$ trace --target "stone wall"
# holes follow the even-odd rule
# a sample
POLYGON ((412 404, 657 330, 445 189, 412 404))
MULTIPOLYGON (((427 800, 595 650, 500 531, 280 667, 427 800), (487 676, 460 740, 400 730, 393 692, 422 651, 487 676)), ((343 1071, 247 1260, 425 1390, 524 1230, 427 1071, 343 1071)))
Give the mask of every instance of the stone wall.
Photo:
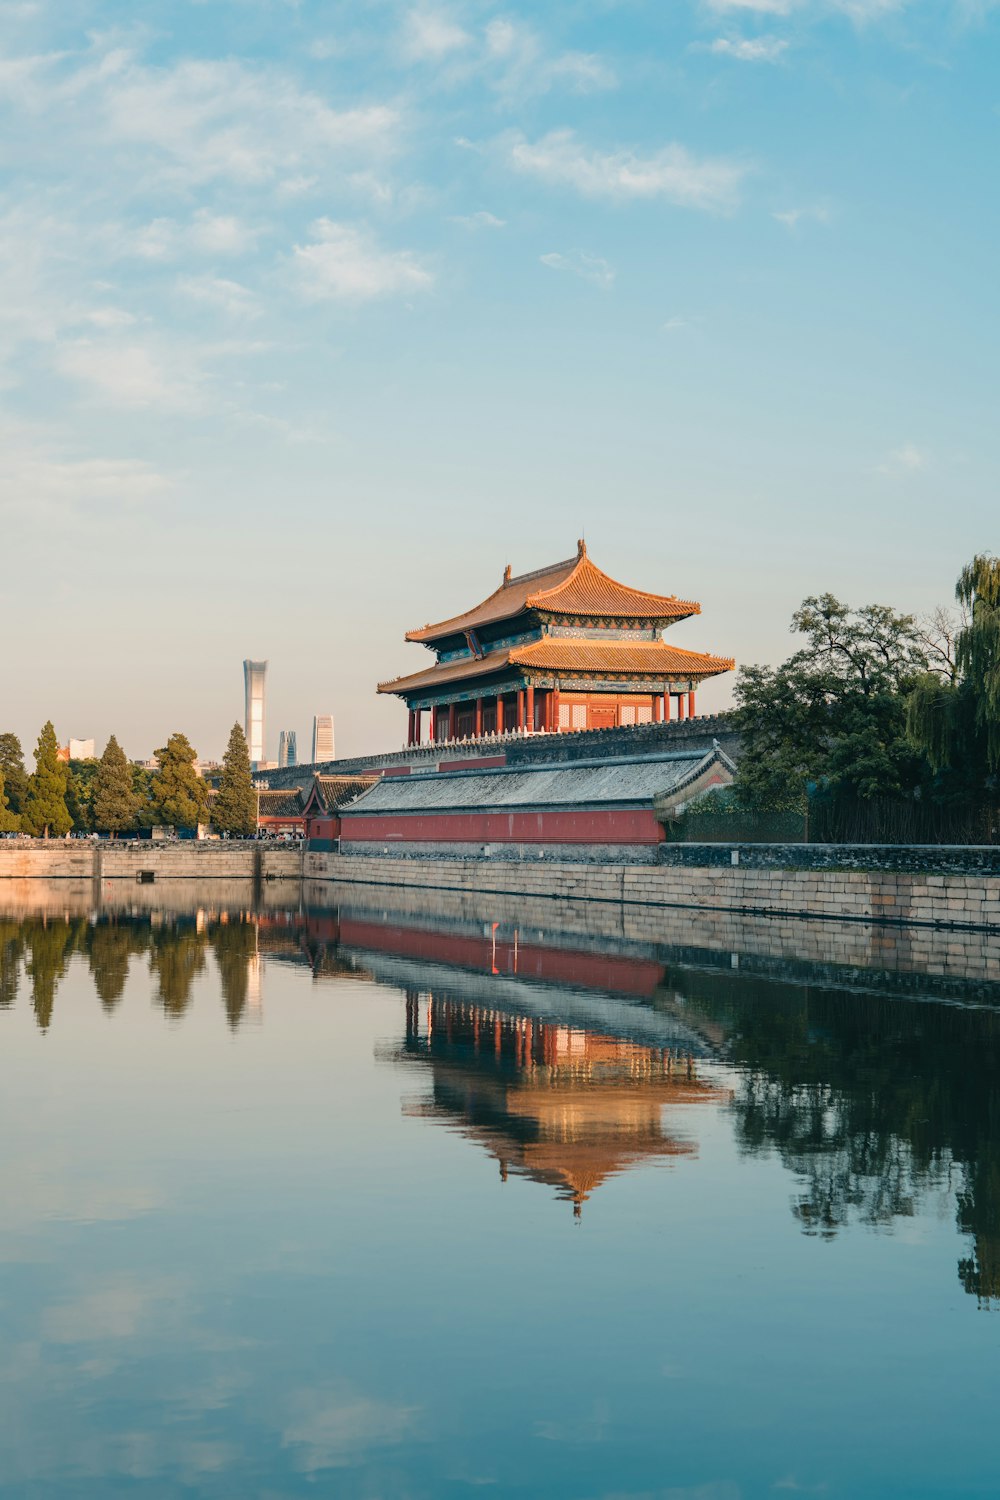
POLYGON ((436 930, 493 923, 519 928, 525 939, 600 954, 611 952, 654 958, 665 963, 749 973, 786 982, 899 993, 994 1004, 1000 999, 1000 930, 949 929, 830 920, 810 922, 797 917, 765 917, 700 908, 656 906, 614 902, 585 903, 567 898, 486 894, 467 890, 425 890, 411 884, 394 888, 308 878, 302 892, 307 909, 337 907, 356 914, 376 911, 384 920, 436 930))
POLYGON ((370 858, 306 851, 304 870, 306 879, 517 896, 668 907, 795 918, 815 918, 892 924, 948 925, 963 928, 1000 928, 1000 877, 978 874, 916 874, 886 870, 752 868, 745 864, 644 866, 613 864, 597 866, 547 860, 530 863, 483 861, 398 860, 392 857, 370 858))
POLYGON ((46 843, 10 841, 0 844, 0 881, 13 880, 138 881, 140 872, 152 872, 154 881, 184 879, 300 880, 302 871, 302 846, 270 846, 254 842, 198 841, 123 843, 52 840, 46 843))

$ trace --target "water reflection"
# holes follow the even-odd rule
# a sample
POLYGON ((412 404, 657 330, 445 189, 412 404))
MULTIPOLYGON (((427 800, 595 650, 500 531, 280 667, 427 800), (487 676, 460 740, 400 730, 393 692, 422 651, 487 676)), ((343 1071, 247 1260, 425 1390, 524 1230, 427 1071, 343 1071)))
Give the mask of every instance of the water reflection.
POLYGON ((172 1025, 185 1025, 199 981, 213 977, 225 1024, 234 1034, 262 1017, 267 963, 294 965, 323 985, 360 977, 406 996, 399 1037, 379 1048, 379 1058, 422 1078, 422 1092, 407 1112, 455 1131, 494 1158, 502 1181, 514 1174, 546 1186, 575 1211, 607 1180, 645 1162, 663 1165, 697 1156, 696 1106, 726 1113, 745 1156, 778 1158, 794 1181, 791 1214, 805 1235, 831 1239, 853 1224, 890 1229, 945 1200, 967 1245, 957 1264, 960 1284, 983 1308, 1000 1301, 1000 984, 949 971, 948 1004, 921 995, 938 981, 910 968, 831 972, 831 964, 789 958, 783 971, 751 972, 746 954, 664 941, 603 937, 586 945, 580 933, 425 909, 401 912, 357 904, 299 910, 253 907, 241 892, 233 904, 182 909, 68 910, 0 917, 0 1009, 26 999, 41 1033, 59 1025, 58 992, 75 960, 86 970, 105 1014, 118 1016, 132 976, 147 973, 153 1003, 172 1025))
POLYGON ((696 1143, 665 1123, 682 1104, 722 1102, 729 1093, 698 1078, 691 1058, 578 1029, 556 1025, 431 995, 425 996, 407 995, 405 1042, 395 1056, 431 1071, 431 1096, 408 1107, 410 1113, 453 1126, 496 1158, 503 1182, 512 1171, 553 1187, 560 1198, 571 1200, 577 1218, 585 1201, 602 1182, 638 1162, 695 1155, 696 1143))

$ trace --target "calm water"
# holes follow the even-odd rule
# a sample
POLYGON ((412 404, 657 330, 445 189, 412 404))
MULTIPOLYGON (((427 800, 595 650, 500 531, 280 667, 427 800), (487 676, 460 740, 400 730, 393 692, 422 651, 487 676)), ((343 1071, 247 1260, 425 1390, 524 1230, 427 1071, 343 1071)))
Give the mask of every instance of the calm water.
POLYGON ((858 930, 770 940, 765 923, 747 927, 740 947, 670 931, 600 938, 576 917, 473 907, 392 909, 392 892, 328 909, 252 911, 250 893, 170 893, 170 909, 89 911, 85 897, 37 892, 0 923, 0 1128, 3 1138, 1 1492, 18 1496, 356 1497, 549 1496, 588 1500, 728 1500, 760 1496, 994 1496, 1000 1489, 1000 1314, 1000 977, 988 947, 858 963, 858 930))

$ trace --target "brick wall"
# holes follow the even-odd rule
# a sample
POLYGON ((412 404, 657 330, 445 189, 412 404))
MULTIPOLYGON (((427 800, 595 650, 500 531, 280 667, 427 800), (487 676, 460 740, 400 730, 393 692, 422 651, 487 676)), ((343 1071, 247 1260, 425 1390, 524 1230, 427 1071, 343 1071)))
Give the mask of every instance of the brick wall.
POLYGON ((550 860, 522 864, 497 860, 442 861, 350 856, 307 851, 303 869, 307 879, 518 896, 683 908, 795 918, 801 917, 896 924, 946 924, 965 928, 1000 927, 1000 877, 977 874, 916 874, 886 870, 750 868, 744 864, 720 866, 665 866, 591 865, 550 860))

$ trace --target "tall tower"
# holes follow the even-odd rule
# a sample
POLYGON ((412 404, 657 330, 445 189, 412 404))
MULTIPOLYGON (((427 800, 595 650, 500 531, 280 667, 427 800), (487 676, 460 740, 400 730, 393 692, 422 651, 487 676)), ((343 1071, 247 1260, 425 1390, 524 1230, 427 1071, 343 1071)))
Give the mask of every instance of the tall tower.
POLYGON ((257 769, 265 759, 266 737, 265 710, 265 681, 268 662, 245 659, 243 663, 245 682, 245 730, 252 769, 257 769))
POLYGON ((312 763, 315 764, 333 760, 335 755, 334 744, 334 723, 332 715, 315 715, 313 725, 312 754, 312 763))
POLYGON ((297 765, 297 735, 295 730, 282 730, 279 735, 278 763, 279 769, 297 765))

